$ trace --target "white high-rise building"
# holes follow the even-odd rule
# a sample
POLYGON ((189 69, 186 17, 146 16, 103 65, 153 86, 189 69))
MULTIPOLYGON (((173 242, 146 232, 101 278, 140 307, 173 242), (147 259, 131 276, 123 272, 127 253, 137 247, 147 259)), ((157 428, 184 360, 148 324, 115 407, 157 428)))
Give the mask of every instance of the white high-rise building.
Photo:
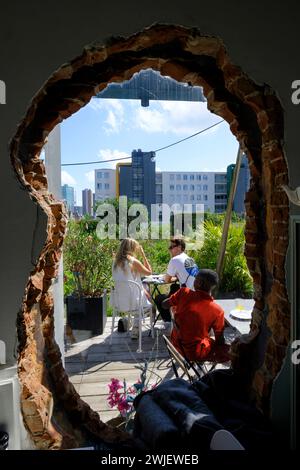
POLYGON ((227 199, 226 172, 181 172, 177 171, 167 172, 162 171, 160 177, 158 173, 156 189, 162 192, 158 199, 162 202, 169 205, 178 204, 182 205, 187 204, 191 204, 195 208, 196 204, 204 204, 204 211, 217 212, 224 212, 226 209, 227 199))
POLYGON ((95 201, 103 201, 107 199, 116 198, 116 169, 96 169, 95 172, 95 201))

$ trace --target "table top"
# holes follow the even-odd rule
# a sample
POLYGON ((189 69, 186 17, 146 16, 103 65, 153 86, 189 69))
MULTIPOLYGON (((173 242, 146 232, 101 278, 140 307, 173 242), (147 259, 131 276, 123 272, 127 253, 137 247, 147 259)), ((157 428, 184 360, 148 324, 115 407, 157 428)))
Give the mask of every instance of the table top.
MULTIPOLYGON (((242 334, 249 334, 250 330, 251 319, 247 320, 240 320, 232 317, 230 312, 236 308, 236 299, 216 299, 215 301, 222 307, 224 311, 224 315, 225 319, 229 325, 235 328, 242 334)), ((245 309, 252 311, 255 303, 253 299, 242 299, 241 302, 245 309)))
POLYGON ((153 275, 145 276, 142 280, 142 282, 144 282, 148 284, 169 284, 169 282, 167 283, 164 278, 165 275, 163 274, 159 274, 161 275, 153 275))

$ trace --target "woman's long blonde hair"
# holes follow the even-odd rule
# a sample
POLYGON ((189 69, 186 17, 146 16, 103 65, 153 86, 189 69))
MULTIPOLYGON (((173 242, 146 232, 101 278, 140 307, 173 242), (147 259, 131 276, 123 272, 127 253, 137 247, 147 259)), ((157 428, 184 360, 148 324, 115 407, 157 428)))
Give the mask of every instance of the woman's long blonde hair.
POLYGON ((128 255, 132 256, 136 253, 139 246, 139 244, 135 239, 129 238, 124 238, 121 243, 117 253, 116 254, 113 266, 115 268, 118 266, 125 270, 125 264, 128 260, 128 255))

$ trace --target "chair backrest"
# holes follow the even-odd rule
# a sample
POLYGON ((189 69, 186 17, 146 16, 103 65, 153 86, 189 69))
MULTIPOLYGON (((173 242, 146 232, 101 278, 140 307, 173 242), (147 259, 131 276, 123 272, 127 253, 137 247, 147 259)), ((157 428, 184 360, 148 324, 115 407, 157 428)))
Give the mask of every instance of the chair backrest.
POLYGON ((111 306, 122 312, 135 311, 140 311, 142 308, 142 286, 137 282, 132 280, 128 280, 124 281, 114 280, 114 287, 111 292, 110 298, 110 302, 111 306))
POLYGON ((212 438, 210 445, 210 449, 213 450, 245 450, 245 449, 235 437, 228 431, 224 429, 223 429, 216 431, 212 438))
POLYGON ((183 371, 183 375, 186 375, 188 379, 191 383, 195 380, 195 376, 197 379, 201 377, 200 376, 199 372, 195 369, 193 365, 185 358, 179 352, 165 335, 163 335, 163 338, 165 342, 172 364, 175 375, 178 377, 178 374, 176 366, 180 367, 183 371), (190 372, 193 371, 195 375, 194 375, 190 372))

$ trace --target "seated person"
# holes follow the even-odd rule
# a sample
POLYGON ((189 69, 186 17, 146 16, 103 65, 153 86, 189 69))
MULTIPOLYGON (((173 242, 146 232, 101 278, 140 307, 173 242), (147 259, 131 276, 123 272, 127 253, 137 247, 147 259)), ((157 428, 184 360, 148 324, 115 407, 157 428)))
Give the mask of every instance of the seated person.
MULTIPOLYGON (((149 293, 144 288, 141 279, 141 275, 149 275, 152 273, 152 269, 141 245, 136 240, 129 238, 124 238, 121 243, 113 263, 112 274, 114 281, 119 281, 123 282, 129 280, 137 282, 140 286, 142 290, 142 304, 145 309, 151 309, 152 305, 149 299, 149 293), (139 254, 143 260, 143 263, 136 258, 139 254)), ((118 286, 120 305, 117 307, 122 308, 122 311, 138 310, 139 298, 139 293, 135 287, 126 284, 118 286)), ((135 315, 133 324, 131 336, 133 340, 138 338, 138 317, 135 315)))
POLYGON ((155 301, 161 316, 164 321, 171 321, 171 315, 169 310, 165 308, 162 308, 162 302, 176 292, 181 287, 188 287, 193 290, 194 286, 195 276, 199 270, 194 260, 185 253, 186 244, 183 238, 178 236, 171 239, 169 247, 171 259, 169 262, 167 269, 167 274, 165 274, 165 282, 170 283, 179 282, 179 284, 172 284, 170 290, 169 294, 161 294, 156 297, 155 301))
POLYGON ((194 291, 187 287, 181 288, 169 298, 163 301, 162 306, 167 309, 173 306, 175 328, 174 326, 171 336, 171 341, 178 351, 191 361, 215 360, 220 363, 229 360, 226 350, 228 347, 225 343, 223 334, 224 328, 224 311, 214 300, 212 296, 212 288, 218 284, 218 276, 216 272, 208 269, 202 269, 198 273, 195 279, 194 286, 194 291), (209 334, 212 328, 215 335, 215 341, 209 334), (212 357, 214 352, 218 352, 218 356, 212 357), (220 349, 215 346, 222 346, 220 349))

